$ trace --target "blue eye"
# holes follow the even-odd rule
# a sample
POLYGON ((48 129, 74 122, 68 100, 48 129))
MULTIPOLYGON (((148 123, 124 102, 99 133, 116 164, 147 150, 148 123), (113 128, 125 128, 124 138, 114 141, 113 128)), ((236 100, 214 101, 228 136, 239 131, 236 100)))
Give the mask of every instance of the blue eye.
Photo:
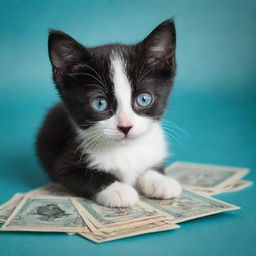
POLYGON ((143 107, 146 107, 150 105, 152 101, 152 96, 148 93, 144 93, 140 94, 138 97, 137 95, 137 100, 136 98, 138 104, 143 107))
POLYGON ((92 103, 92 107, 96 110, 100 112, 101 112, 107 109, 108 103, 106 99, 102 97, 98 97, 98 98, 93 99, 92 103))

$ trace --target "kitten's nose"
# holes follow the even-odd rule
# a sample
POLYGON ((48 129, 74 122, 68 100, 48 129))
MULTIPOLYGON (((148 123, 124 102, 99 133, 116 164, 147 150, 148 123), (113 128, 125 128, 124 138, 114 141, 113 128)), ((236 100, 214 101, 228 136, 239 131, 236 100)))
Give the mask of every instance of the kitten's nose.
POLYGON ((127 135, 129 131, 132 127, 133 126, 118 126, 117 128, 126 135, 127 135))

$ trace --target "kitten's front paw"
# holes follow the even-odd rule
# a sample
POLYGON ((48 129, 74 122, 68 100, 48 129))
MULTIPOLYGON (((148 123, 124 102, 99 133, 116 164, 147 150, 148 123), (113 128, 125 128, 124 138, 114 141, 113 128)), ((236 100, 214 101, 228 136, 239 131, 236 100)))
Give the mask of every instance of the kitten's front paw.
POLYGON ((152 170, 148 170, 150 171, 147 171, 139 178, 138 183, 139 187, 143 194, 147 196, 148 197, 162 199, 168 199, 176 197, 180 195, 182 190, 181 186, 175 179, 171 178, 152 170))
POLYGON ((136 204, 139 198, 137 192, 132 186, 122 183, 116 181, 106 188, 97 194, 96 199, 97 202, 105 206, 112 207, 128 207, 133 205, 136 204))

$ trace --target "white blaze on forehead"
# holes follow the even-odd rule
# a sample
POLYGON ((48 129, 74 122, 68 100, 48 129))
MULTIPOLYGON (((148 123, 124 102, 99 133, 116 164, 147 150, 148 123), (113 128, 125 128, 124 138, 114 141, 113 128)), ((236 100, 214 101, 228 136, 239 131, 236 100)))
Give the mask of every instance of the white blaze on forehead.
POLYGON ((114 85, 114 92, 117 102, 118 105, 117 110, 117 115, 118 119, 122 119, 124 121, 130 121, 131 115, 133 111, 131 105, 131 100, 132 96, 131 87, 129 80, 126 73, 126 66, 124 61, 122 57, 116 53, 113 53, 111 57, 111 63, 112 81, 114 85))

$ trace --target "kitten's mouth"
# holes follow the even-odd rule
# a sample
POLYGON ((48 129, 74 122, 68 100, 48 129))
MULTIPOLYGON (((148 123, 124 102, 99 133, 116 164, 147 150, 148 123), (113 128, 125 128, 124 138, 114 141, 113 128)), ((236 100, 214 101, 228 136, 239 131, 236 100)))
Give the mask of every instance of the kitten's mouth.
POLYGON ((133 139, 133 138, 134 137, 130 136, 124 135, 126 136, 120 137, 116 140, 121 141, 129 141, 133 139))
POLYGON ((129 140, 130 140, 134 137, 127 135, 125 135, 122 139, 122 140, 126 141, 129 140))
POLYGON ((109 136, 107 135, 108 138, 113 141, 118 142, 124 143, 136 140, 138 138, 144 135, 147 132, 142 132, 144 133, 133 134, 135 133, 129 133, 125 134, 117 133, 115 135, 109 136))
POLYGON ((124 145, 129 143, 135 140, 135 137, 124 136, 124 137, 119 140, 120 145, 121 144, 125 144, 124 145))
POLYGON ((131 141, 137 138, 139 136, 131 135, 125 135, 121 137, 112 137, 111 139, 115 140, 113 141, 122 142, 126 142, 131 141))
POLYGON ((128 134, 126 135, 124 135, 121 139, 121 141, 128 141, 126 142, 134 140, 143 135, 144 134, 136 134, 138 135, 132 134, 133 135, 128 134))

